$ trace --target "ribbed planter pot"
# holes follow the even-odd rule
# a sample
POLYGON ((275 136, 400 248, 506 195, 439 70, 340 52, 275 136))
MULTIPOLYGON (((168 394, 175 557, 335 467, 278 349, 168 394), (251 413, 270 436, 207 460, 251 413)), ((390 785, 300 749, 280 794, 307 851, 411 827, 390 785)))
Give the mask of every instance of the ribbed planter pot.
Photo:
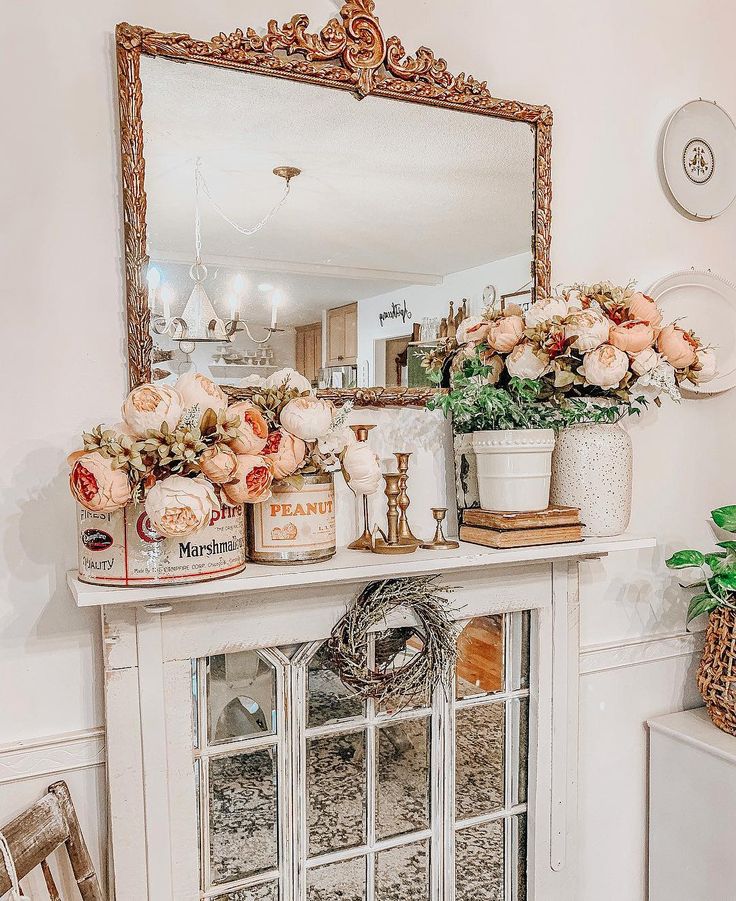
POLYGON ((551 458, 555 442, 555 432, 550 429, 482 431, 473 433, 473 447, 476 457, 480 504, 483 509, 501 512, 527 512, 543 510, 548 507, 550 498, 551 458))
POLYGON ((585 535, 589 537, 608 537, 622 534, 629 525, 631 511, 633 468, 632 446, 630 437, 619 423, 611 424, 577 424, 562 430, 558 435, 552 462, 551 500, 553 504, 580 508, 585 535))
POLYGON ((710 613, 703 653, 697 676, 697 684, 711 719, 718 728, 732 735, 736 735, 736 611, 722 606, 710 613))

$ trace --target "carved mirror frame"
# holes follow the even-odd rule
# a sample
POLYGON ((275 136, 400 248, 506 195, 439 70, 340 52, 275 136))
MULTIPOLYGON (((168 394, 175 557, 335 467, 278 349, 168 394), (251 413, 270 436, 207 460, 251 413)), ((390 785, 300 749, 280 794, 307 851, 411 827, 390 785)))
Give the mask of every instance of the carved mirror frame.
MULTIPOLYGON (((217 35, 208 41, 197 40, 186 34, 168 34, 126 23, 117 25, 116 35, 123 197, 129 379, 131 387, 151 380, 153 343, 151 334, 147 283, 145 166, 142 109, 143 93, 140 72, 141 54, 222 67, 352 91, 360 99, 370 95, 413 102, 528 123, 535 134, 535 176, 532 245, 532 281, 536 297, 550 292, 551 198, 551 133, 553 117, 549 107, 493 98, 486 84, 462 73, 455 77, 447 71, 447 63, 425 47, 420 47, 414 56, 408 56, 398 36, 385 37, 375 13, 375 0, 345 0, 338 17, 331 19, 319 33, 310 33, 308 16, 299 13, 281 27, 272 19, 264 36, 250 28, 217 35)), ((319 394, 337 401, 351 400, 362 406, 423 406, 436 388, 379 388, 321 390, 319 394)), ((232 397, 246 397, 250 389, 224 386, 232 397)))

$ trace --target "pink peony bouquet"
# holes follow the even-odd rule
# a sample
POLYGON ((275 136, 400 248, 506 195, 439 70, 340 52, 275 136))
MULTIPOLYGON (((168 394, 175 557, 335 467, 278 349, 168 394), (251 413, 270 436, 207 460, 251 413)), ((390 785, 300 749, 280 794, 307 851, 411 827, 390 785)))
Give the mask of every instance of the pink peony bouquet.
MULTIPOLYGON (((87 510, 97 513, 111 513, 133 503, 143 503, 152 525, 163 537, 181 538, 205 528, 222 505, 254 504, 270 499, 273 481, 298 478, 301 472, 341 468, 350 479, 348 448, 355 442, 351 431, 345 428, 346 408, 338 413, 330 402, 317 398, 304 378, 292 370, 283 370, 274 386, 255 392, 250 399, 229 405, 226 393, 208 377, 194 371, 181 376, 174 387, 146 383, 131 390, 122 407, 122 421, 111 427, 98 426, 84 436, 84 449, 69 455, 71 495, 87 510)), ((361 456, 356 475, 365 481, 367 464, 361 456)))

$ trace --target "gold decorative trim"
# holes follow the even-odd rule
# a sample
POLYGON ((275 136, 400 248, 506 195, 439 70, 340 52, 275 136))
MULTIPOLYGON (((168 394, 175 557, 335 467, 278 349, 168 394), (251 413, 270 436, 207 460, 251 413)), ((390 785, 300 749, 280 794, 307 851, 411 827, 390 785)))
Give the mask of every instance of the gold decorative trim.
MULTIPOLYGON (((385 38, 376 14, 374 0, 345 0, 338 17, 333 18, 317 33, 310 33, 308 16, 300 13, 281 26, 273 19, 262 36, 250 27, 216 35, 209 41, 197 40, 186 34, 168 34, 121 22, 116 30, 127 303, 129 378, 131 386, 150 380, 152 353, 147 288, 143 274, 146 264, 146 203, 140 67, 141 54, 225 67, 349 90, 364 98, 368 94, 422 103, 528 123, 536 132, 536 170, 532 276, 536 293, 543 295, 550 291, 551 199, 551 141, 552 113, 549 107, 493 98, 486 84, 463 73, 455 76, 448 72, 446 62, 427 47, 420 47, 414 56, 407 55, 399 37, 385 38)), ((424 406, 434 389, 373 388, 369 389, 321 391, 321 395, 338 401, 351 400, 362 406, 424 406)), ((247 389, 228 388, 230 396, 247 397, 247 389)))

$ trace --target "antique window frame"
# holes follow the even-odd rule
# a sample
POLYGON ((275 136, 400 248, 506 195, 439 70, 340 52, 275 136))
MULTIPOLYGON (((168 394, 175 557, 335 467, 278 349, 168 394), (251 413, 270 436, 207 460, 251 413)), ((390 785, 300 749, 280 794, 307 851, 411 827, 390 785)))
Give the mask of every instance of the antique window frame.
MULTIPOLYGON (((300 13, 281 26, 271 19, 263 36, 250 27, 216 35, 211 40, 198 40, 186 34, 159 32, 149 28, 122 23, 116 27, 116 40, 123 202, 129 383, 131 387, 152 380, 152 342, 147 280, 145 164, 143 126, 143 93, 140 71, 141 55, 205 64, 351 91, 361 99, 369 95, 401 100, 527 123, 535 134, 535 174, 532 249, 532 280, 535 296, 543 296, 550 291, 551 199, 551 134, 553 119, 550 107, 494 98, 485 84, 464 73, 454 76, 447 71, 447 63, 426 47, 420 47, 414 56, 407 55, 398 36, 385 37, 375 13, 375 0, 345 0, 338 17, 334 17, 317 33, 309 32, 309 18, 300 13)), ((363 406, 424 406, 434 388, 374 388, 358 389, 325 389, 319 393, 336 401, 350 401, 363 406)), ((249 391, 228 386, 226 390, 234 397, 246 397, 249 391)))

